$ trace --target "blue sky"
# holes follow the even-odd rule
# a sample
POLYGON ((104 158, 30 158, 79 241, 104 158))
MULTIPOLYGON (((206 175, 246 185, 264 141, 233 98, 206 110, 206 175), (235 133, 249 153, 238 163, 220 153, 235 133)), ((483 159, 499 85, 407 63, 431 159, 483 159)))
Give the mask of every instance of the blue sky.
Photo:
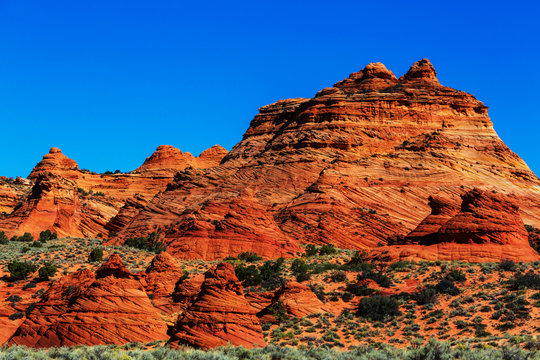
POLYGON ((472 93, 487 105, 496 130, 509 147, 521 156, 536 173, 540 174, 540 150, 538 144, 540 129, 540 40, 539 1, 461 1, 333 1, 176 1, 0 0, 0 116, 3 132, 0 159, 0 175, 25 177, 51 146, 58 146, 81 167, 100 172, 107 170, 133 171, 161 144, 169 144, 196 154, 217 143, 229 149, 239 141, 259 107, 283 98, 308 97, 359 70, 370 62, 382 62, 399 77, 417 60, 426 57, 433 62, 442 84, 472 93))

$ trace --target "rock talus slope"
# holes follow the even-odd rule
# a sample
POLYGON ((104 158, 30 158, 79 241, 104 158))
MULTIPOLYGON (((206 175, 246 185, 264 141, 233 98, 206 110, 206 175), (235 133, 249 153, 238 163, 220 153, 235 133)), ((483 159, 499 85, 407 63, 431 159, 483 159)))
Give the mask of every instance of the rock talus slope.
POLYGON ((219 259, 246 251, 258 252, 266 257, 293 256, 301 243, 330 243, 343 248, 372 248, 409 233, 429 214, 428 197, 442 197, 458 204, 461 193, 473 188, 513 195, 520 208, 520 215, 527 224, 540 225, 540 182, 523 161, 502 142, 494 130, 485 105, 470 94, 441 85, 430 61, 423 59, 414 64, 406 74, 399 78, 379 63, 370 64, 332 87, 321 90, 311 99, 288 99, 262 107, 251 123, 243 138, 217 166, 207 169, 186 168, 176 174, 172 183, 132 217, 113 243, 121 243, 127 237, 146 235, 157 230, 173 255, 183 258, 219 259))

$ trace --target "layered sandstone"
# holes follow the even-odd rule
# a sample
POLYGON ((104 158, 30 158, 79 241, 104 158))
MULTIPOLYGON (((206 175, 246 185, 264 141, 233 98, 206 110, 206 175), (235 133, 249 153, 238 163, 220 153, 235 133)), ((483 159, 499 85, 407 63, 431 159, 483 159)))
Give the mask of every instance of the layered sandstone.
POLYGON ((276 308, 282 309, 285 315, 296 317, 302 317, 317 313, 321 313, 325 312, 324 305, 317 297, 309 287, 294 281, 287 281, 277 290, 273 296, 269 305, 257 314, 261 319, 262 322, 275 322, 278 320, 272 317, 276 308))
POLYGON ((160 146, 154 154, 147 159, 142 169, 131 173, 99 174, 79 169, 77 163, 62 153, 60 149, 53 147, 34 168, 29 177, 35 184, 30 193, 30 184, 14 185, 0 182, 0 211, 6 211, 5 223, 0 225, 0 230, 10 234, 20 235, 27 231, 37 237, 41 231, 48 229, 56 232, 61 236, 77 236, 92 237, 100 233, 106 235, 110 232, 116 232, 127 226, 132 219, 155 194, 165 189, 177 171, 187 167, 204 168, 216 166, 228 151, 216 144, 196 158, 170 146, 160 146), (182 156, 193 159, 187 162, 182 156), (174 156, 178 152, 181 156, 174 156))
POLYGON ((218 259, 253 250, 267 257, 294 256, 302 243, 330 243, 343 248, 370 248, 387 243, 388 239, 407 235, 429 214, 428 196, 456 199, 466 190, 475 188, 513 195, 520 206, 520 215, 530 225, 540 224, 540 182, 523 161, 502 142, 494 130, 485 105, 470 94, 441 85, 430 62, 423 58, 399 79, 381 64, 371 64, 331 87, 322 90, 311 99, 288 99, 262 107, 251 123, 243 138, 217 166, 207 169, 187 168, 179 172, 164 192, 158 194, 130 220, 114 243, 121 243, 126 237, 146 235, 159 230, 169 252, 181 258, 218 259))
POLYGON ((63 278, 57 282, 48 290, 8 343, 36 347, 71 346, 77 345, 122 344, 135 341, 146 342, 168 339, 166 323, 162 320, 158 311, 152 304, 138 276, 127 270, 118 254, 114 254, 100 268, 95 274, 88 269, 63 278))
POLYGON ((480 262, 500 261, 506 259, 517 261, 533 261, 540 260, 540 255, 529 246, 529 234, 525 228, 517 206, 509 196, 474 189, 463 194, 461 207, 458 209, 441 199, 432 199, 429 204, 432 208, 432 213, 422 221, 418 227, 405 237, 404 245, 388 246, 374 250, 373 257, 382 256, 403 260, 462 260, 480 262))
POLYGON ((220 163, 224 156, 229 152, 218 144, 202 152, 199 157, 194 157, 191 153, 182 151, 170 145, 160 145, 152 155, 146 159, 144 163, 134 171, 138 173, 168 174, 174 175, 177 171, 182 170, 188 167, 201 168, 208 168, 216 166, 220 163))
POLYGON ((241 345, 248 348, 256 346, 262 347, 266 344, 262 335, 262 329, 253 309, 249 305, 243 294, 243 287, 236 277, 232 265, 228 263, 222 263, 207 271, 200 292, 194 302, 178 320, 169 343, 174 347, 181 345, 186 345, 206 349, 229 344, 237 346, 241 345))

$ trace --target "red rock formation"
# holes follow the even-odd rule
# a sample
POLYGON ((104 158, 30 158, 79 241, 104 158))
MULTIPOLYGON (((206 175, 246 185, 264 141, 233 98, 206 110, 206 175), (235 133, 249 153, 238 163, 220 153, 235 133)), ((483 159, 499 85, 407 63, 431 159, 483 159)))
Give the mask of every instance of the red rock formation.
POLYGON ((182 170, 188 167, 203 168, 207 168, 217 166, 223 158, 229 152, 218 144, 202 152, 199 157, 195 157, 189 152, 184 153, 180 150, 170 145, 160 145, 152 155, 146 159, 144 163, 140 167, 136 169, 136 172, 143 173, 165 174, 174 175, 177 171, 182 170))
POLYGON ((339 247, 360 249, 385 244, 390 237, 405 236, 430 212, 427 200, 430 195, 452 198, 473 187, 514 195, 520 204, 521 215, 530 225, 540 224, 540 182, 521 159, 505 146, 494 131, 485 105, 469 94, 440 85, 430 61, 424 59, 416 63, 399 80, 381 64, 372 64, 332 87, 322 90, 313 99, 289 99, 262 107, 242 139, 217 166, 204 170, 187 168, 179 172, 172 183, 137 214, 121 233, 118 242, 127 237, 146 235, 160 228, 168 250, 176 256, 187 258, 217 259, 247 251, 261 252, 271 258, 295 252, 299 243, 332 243, 339 247))
POLYGON ((417 260, 421 259, 434 260, 461 260, 479 262, 499 261, 506 259, 517 261, 533 261, 540 260, 540 255, 529 246, 528 233, 519 214, 518 207, 507 196, 474 189, 462 195, 462 203, 459 212, 441 200, 429 202, 433 211, 422 223, 405 238, 406 246, 401 245, 379 248, 374 250, 372 256, 386 256, 395 259, 417 260))
POLYGON ((79 170, 78 164, 73 160, 64 155, 59 148, 51 147, 48 154, 44 155, 42 160, 36 165, 28 177, 31 179, 36 180, 41 175, 53 172, 51 173, 59 174, 68 179, 74 179, 78 178, 79 170))
POLYGON ((126 269, 118 255, 114 254, 95 274, 87 270, 63 278, 51 287, 10 340, 8 344, 15 344, 36 347, 112 344, 122 344, 135 341, 146 342, 168 339, 166 323, 161 319, 157 309, 153 307, 137 275, 131 273, 126 269))
POLYGON ((172 314, 177 312, 183 308, 182 304, 178 304, 173 301, 173 295, 175 287, 183 272, 176 260, 169 254, 164 252, 154 257, 150 266, 146 269, 144 277, 146 281, 145 290, 152 300, 152 304, 161 311, 167 314, 172 314))
POLYGON ((92 203, 87 207, 83 207, 79 198, 76 185, 73 181, 50 173, 41 173, 37 178, 31 193, 22 204, 3 220, 1 229, 10 235, 21 235, 27 231, 37 237, 45 228, 57 232, 59 236, 85 236, 84 227, 103 229, 106 221, 96 209, 101 207, 105 211, 115 211, 108 204, 97 201, 92 203))
POLYGON ((278 307, 283 310, 286 315, 297 317, 302 317, 316 313, 321 313, 325 312, 324 305, 317 297, 309 287, 294 281, 286 281, 276 292, 273 297, 270 305, 257 314, 261 318, 261 322, 277 322, 273 315, 274 310, 278 307))
POLYGON ((260 324, 254 311, 244 297, 242 286, 236 277, 232 265, 228 263, 219 263, 217 267, 207 271, 200 292, 195 301, 177 321, 170 343, 174 348, 183 344, 205 349, 226 345, 228 343, 237 346, 241 345, 248 348, 265 345, 260 324))
POLYGON ((32 195, 28 195, 31 185, 15 186, 0 181, 0 212, 6 211, 6 221, 0 225, 0 231, 18 235, 28 231, 36 236, 45 229, 55 231, 61 236, 95 236, 100 233, 105 235, 113 231, 118 231, 129 224, 134 216, 146 205, 147 200, 166 187, 177 171, 189 166, 194 167, 212 167, 219 163, 228 150, 216 145, 206 150, 197 159, 188 153, 184 153, 170 146, 162 146, 145 162, 146 170, 125 174, 98 174, 79 169, 77 163, 65 155, 57 148, 52 148, 35 167, 29 176, 36 184, 32 191, 32 195), (21 205, 17 212, 12 212, 20 201, 21 205), (182 155, 178 158, 174 157, 175 151, 182 155), (36 201, 36 193, 40 194, 40 199, 36 201), (182 156, 191 160, 183 161, 182 156), (168 156, 168 151, 174 154, 168 156), (44 185, 48 190, 43 190, 44 185))

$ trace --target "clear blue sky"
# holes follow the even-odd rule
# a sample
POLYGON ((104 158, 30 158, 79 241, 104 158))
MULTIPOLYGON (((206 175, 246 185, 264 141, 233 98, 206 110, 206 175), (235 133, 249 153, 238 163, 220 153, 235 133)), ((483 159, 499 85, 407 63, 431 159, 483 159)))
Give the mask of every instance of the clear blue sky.
POLYGON ((369 62, 382 62, 399 77, 415 61, 425 57, 433 61, 442 84, 472 93, 487 105, 496 130, 505 142, 526 161, 536 173, 540 173, 539 135, 540 131, 540 6, 538 1, 332 1, 202 1, 0 0, 0 108, 2 150, 0 154, 0 175, 25 177, 51 146, 58 146, 81 167, 100 172, 107 170, 133 171, 159 144, 170 144, 196 155, 206 148, 218 143, 229 149, 239 141, 259 107, 283 98, 308 97, 359 70, 369 62))

